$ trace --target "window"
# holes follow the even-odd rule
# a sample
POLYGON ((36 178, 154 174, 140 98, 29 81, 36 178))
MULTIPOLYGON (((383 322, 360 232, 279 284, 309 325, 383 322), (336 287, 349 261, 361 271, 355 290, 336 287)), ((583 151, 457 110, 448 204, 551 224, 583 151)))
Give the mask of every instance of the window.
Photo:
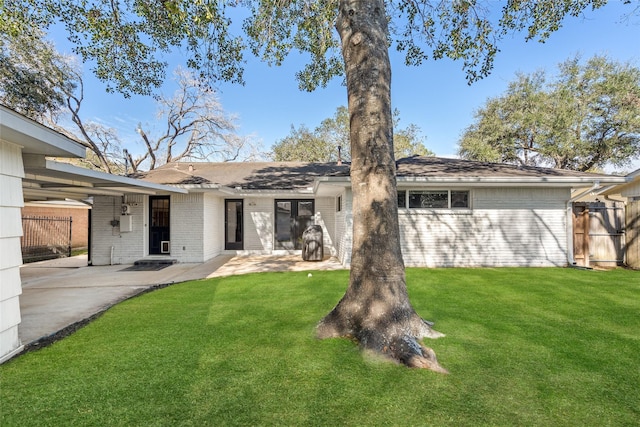
POLYGON ((409 191, 409 208, 448 208, 448 191, 409 191))
POLYGON ((397 196, 398 198, 398 207, 401 208, 405 208, 407 207, 406 202, 406 191, 402 190, 398 190, 397 196))
POLYGON ((302 249, 302 235, 305 229, 314 223, 314 200, 281 200, 275 199, 275 240, 274 245, 275 249, 286 249, 297 250, 302 249))
POLYGON ((466 209, 470 208, 469 191, 451 190, 424 190, 414 191, 398 190, 398 208, 423 209, 466 209))
POLYGON ((450 201, 451 199, 450 208, 469 208, 469 191, 450 191, 451 196, 450 201))
POLYGON ((342 196, 338 196, 336 206, 336 211, 338 212, 342 211, 342 196))

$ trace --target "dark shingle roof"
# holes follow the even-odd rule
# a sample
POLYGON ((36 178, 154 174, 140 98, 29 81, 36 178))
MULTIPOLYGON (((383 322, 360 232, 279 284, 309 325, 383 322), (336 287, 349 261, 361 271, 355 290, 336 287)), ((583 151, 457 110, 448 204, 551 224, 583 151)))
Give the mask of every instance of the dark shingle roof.
POLYGON ((572 178, 579 177, 597 177, 597 174, 588 173, 566 170, 495 163, 489 163, 447 158, 418 156, 413 156, 397 160, 397 177, 428 177, 479 178, 487 177, 498 178, 525 178, 562 177, 572 178))
MULTIPOLYGON (((160 184, 183 185, 212 184, 234 188, 239 187, 252 190, 296 190, 305 189, 313 185, 315 179, 324 177, 349 178, 349 164, 339 165, 330 163, 280 162, 249 162, 235 163, 231 162, 221 163, 182 162, 167 164, 151 171, 138 174, 137 178, 160 184)), ((434 157, 414 156, 397 160, 397 175, 400 180, 409 178, 459 179, 479 179, 494 178, 514 181, 545 178, 552 179, 588 179, 611 178, 611 176, 547 168, 531 167, 434 157)))
POLYGON ((230 187, 241 187, 245 189, 293 190, 306 188, 313 185, 315 179, 321 177, 349 177, 349 166, 323 163, 284 162, 197 163, 171 163, 142 174, 137 177, 151 182, 175 185, 214 184, 230 187))

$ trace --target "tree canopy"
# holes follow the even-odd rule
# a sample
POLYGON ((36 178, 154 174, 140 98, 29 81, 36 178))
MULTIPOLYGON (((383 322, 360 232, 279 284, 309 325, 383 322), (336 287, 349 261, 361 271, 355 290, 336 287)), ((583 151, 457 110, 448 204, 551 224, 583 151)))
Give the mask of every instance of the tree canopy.
POLYGON ((253 159, 257 156, 257 148, 250 138, 238 135, 234 116, 224 111, 217 93, 193 75, 190 71, 179 68, 174 73, 177 89, 171 97, 159 92, 154 98, 158 107, 157 121, 165 126, 159 131, 153 126, 139 124, 136 130, 143 148, 138 150, 129 140, 125 149, 116 129, 83 117, 82 105, 85 101, 84 80, 77 62, 72 56, 60 54, 46 38, 46 34, 37 28, 32 28, 27 32, 12 37, 4 33, 0 33, 0 103, 13 109, 70 137, 87 148, 87 158, 73 161, 91 169, 99 169, 107 172, 124 173, 127 169, 135 172, 144 168, 152 169, 164 163, 186 159, 204 161, 227 161, 253 159))
POLYGON ((550 166, 555 168, 585 171, 602 168, 608 164, 624 166, 640 156, 640 69, 610 60, 604 56, 595 56, 583 63, 577 56, 560 64, 558 73, 552 80, 542 71, 527 75, 519 74, 502 96, 490 99, 476 112, 476 122, 467 128, 460 141, 459 154, 466 159, 537 166, 550 166))
MULTIPOLYGON (((325 119, 312 132, 306 125, 302 125, 297 128, 292 125, 290 134, 284 138, 276 142, 272 148, 271 157, 276 161, 335 162, 339 160, 344 161, 350 161, 351 152, 349 134, 350 134, 348 109, 343 106, 339 106, 333 116, 325 119)), ((405 128, 399 128, 400 112, 396 109, 393 114, 394 126, 393 144, 394 148, 394 157, 397 159, 414 155, 435 155, 424 146, 424 139, 418 126, 412 123, 405 128)))
POLYGON ((45 33, 37 27, 33 27, 27 32, 13 36, 8 33, 0 31, 0 103, 10 107, 28 117, 38 120, 42 120, 46 117, 54 116, 64 109, 67 95, 75 90, 78 84, 78 75, 71 59, 57 52, 53 44, 45 40, 45 33))
MULTIPOLYGON (((182 50, 189 68, 198 71, 205 80, 213 83, 221 80, 242 83, 245 54, 249 52, 270 63, 278 65, 293 51, 307 52, 309 61, 297 75, 300 87, 308 91, 324 85, 332 78, 345 74, 340 42, 334 28, 340 0, 321 1, 295 0, 290 1, 262 0, 211 1, 207 0, 88 1, 72 0, 1 0, 0 32, 14 36, 35 27, 45 30, 55 24, 63 24, 76 53, 86 62, 91 62, 94 74, 107 84, 107 89, 125 94, 149 94, 165 80, 167 63, 163 56, 173 50, 182 50)), ((389 38, 395 48, 404 54, 406 65, 421 65, 425 60, 448 58, 461 61, 469 82, 476 81, 490 72, 501 38, 516 31, 524 31, 526 39, 543 41, 562 26, 562 21, 567 15, 578 16, 587 8, 596 9, 605 4, 607 0, 541 0, 534 2, 511 0, 499 4, 481 3, 469 0, 457 1, 396 1, 385 2, 384 11, 390 19, 389 38)))

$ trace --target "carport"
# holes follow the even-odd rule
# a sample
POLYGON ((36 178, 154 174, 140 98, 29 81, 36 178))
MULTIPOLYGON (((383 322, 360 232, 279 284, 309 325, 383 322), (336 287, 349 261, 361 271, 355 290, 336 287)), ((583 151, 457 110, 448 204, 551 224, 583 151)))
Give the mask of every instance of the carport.
POLYGON ((20 239, 22 234, 21 211, 25 201, 62 200, 69 199, 87 202, 94 195, 124 196, 128 194, 163 195, 174 193, 186 193, 186 190, 82 168, 65 162, 52 160, 52 158, 81 158, 85 156, 85 148, 75 141, 8 108, 0 105, 0 189, 0 274, 0 364, 22 350, 23 346, 19 338, 18 330, 21 319, 19 298, 22 293, 20 270, 22 262, 20 239))
MULTIPOLYGON (((132 178, 110 174, 99 171, 91 170, 66 163, 35 156, 27 156, 24 160, 24 169, 25 175, 22 181, 22 186, 24 202, 59 200, 74 200, 89 203, 92 196, 108 196, 123 197, 134 194, 151 196, 166 195, 173 193, 186 194, 187 190, 175 187, 147 182, 132 178)), ((89 251, 89 264, 91 260, 91 255, 89 251)), ((91 251, 91 243, 88 250, 91 251)))

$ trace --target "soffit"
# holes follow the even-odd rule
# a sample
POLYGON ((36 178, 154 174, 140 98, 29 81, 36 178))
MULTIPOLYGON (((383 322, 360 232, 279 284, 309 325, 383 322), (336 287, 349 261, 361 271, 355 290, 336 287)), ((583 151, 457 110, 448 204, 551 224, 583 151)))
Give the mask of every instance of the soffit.
POLYGON ((41 160, 25 156, 25 176, 23 180, 23 192, 25 201, 60 200, 68 199, 77 200, 83 200, 93 196, 101 195, 114 196, 122 196, 126 194, 141 194, 150 195, 175 193, 186 194, 187 190, 170 186, 147 182, 123 176, 119 176, 78 167, 70 164, 48 160, 41 160))

